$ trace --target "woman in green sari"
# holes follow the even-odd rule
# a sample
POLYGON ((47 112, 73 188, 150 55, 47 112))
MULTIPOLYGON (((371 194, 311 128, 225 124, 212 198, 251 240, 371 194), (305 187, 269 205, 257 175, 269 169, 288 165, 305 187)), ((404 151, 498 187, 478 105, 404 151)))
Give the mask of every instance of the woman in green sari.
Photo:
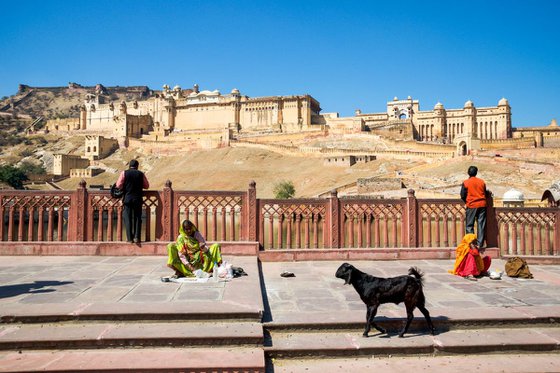
POLYGON ((222 261, 220 245, 215 243, 208 247, 204 238, 195 225, 190 221, 185 219, 181 224, 176 242, 168 244, 167 248, 168 252, 168 259, 167 266, 171 269, 175 271, 174 277, 195 277, 194 272, 199 269, 209 273, 213 273, 214 264, 220 265, 222 261))

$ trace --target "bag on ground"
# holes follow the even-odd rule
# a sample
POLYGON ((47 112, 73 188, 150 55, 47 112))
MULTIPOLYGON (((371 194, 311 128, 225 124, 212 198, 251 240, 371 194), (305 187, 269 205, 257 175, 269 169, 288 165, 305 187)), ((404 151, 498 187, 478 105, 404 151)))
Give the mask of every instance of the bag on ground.
POLYGON ((533 276, 529 269, 527 262, 523 259, 519 257, 514 257, 509 259, 508 259, 505 265, 505 269, 506 273, 509 277, 521 278, 532 279, 533 276))

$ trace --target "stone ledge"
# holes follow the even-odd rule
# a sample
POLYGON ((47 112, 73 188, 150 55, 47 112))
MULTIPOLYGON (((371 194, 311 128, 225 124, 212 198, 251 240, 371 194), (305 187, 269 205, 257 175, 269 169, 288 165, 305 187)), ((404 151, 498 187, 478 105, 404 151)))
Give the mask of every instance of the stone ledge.
MULTIPOLYGON (((258 256, 261 261, 266 262, 324 260, 409 260, 432 259, 455 259, 455 248, 374 248, 352 249, 344 248, 342 249, 288 249, 259 251, 258 256)), ((485 253, 493 258, 500 258, 500 248, 487 248, 485 253)))
MULTIPOLYGON (((11 242, 0 242, 0 255, 22 255, 85 256, 163 256, 167 255, 167 251, 166 247, 168 242, 164 241, 158 242, 144 242, 137 244, 122 242, 98 242, 94 241, 80 242, 27 242, 13 241, 11 242)), ((257 255, 259 246, 258 242, 232 241, 221 242, 222 254, 246 256, 257 255)))

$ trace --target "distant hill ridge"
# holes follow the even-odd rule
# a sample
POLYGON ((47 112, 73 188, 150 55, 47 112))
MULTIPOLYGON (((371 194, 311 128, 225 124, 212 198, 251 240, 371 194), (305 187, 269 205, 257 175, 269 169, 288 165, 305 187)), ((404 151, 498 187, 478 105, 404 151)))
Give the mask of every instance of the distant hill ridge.
POLYGON ((66 86, 52 87, 35 87, 23 84, 19 84, 17 93, 11 96, 3 98, 0 102, 0 115, 28 115, 34 118, 41 117, 47 119, 77 117, 79 116, 80 108, 87 94, 97 94, 106 102, 116 101, 145 100, 154 93, 148 86, 124 86, 106 87, 101 84, 93 86, 84 86, 71 82, 66 86))

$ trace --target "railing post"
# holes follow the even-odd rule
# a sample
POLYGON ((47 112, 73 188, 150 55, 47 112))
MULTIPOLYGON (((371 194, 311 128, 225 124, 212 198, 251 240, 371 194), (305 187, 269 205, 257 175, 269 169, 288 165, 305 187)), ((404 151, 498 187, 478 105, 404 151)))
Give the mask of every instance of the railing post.
POLYGON ((418 202, 415 196, 415 192, 413 189, 409 189, 407 193, 407 204, 406 219, 407 243, 408 247, 414 248, 418 247, 418 220, 419 222, 418 213, 418 202))
POLYGON ((554 240, 553 253, 553 255, 556 256, 560 254, 560 206, 555 215, 554 240))
POLYGON ((257 241, 258 239, 257 205, 256 192, 256 181, 250 181, 249 186, 246 197, 245 222, 244 233, 243 233, 245 240, 252 241, 257 241))
POLYGON ((487 199, 487 220, 485 236, 486 246, 489 247, 498 247, 499 243, 499 230, 497 218, 496 209, 493 204, 493 197, 491 194, 487 199))
POLYGON ((340 206, 339 201, 336 190, 331 190, 329 198, 329 204, 327 212, 328 216, 329 230, 330 236, 329 238, 330 248, 340 248, 340 242, 340 206))
POLYGON ((86 181, 82 179, 79 184, 78 188, 74 194, 72 204, 72 210, 71 214, 72 218, 71 223, 69 226, 68 239, 70 241, 85 241, 85 231, 86 223, 85 219, 87 215, 87 202, 88 198, 86 186, 86 181))
POLYGON ((174 208, 176 207, 173 205, 174 197, 174 193, 172 187, 172 182, 169 180, 167 180, 163 189, 162 196, 162 232, 161 237, 157 238, 164 241, 171 241, 174 239, 173 226, 174 208))

